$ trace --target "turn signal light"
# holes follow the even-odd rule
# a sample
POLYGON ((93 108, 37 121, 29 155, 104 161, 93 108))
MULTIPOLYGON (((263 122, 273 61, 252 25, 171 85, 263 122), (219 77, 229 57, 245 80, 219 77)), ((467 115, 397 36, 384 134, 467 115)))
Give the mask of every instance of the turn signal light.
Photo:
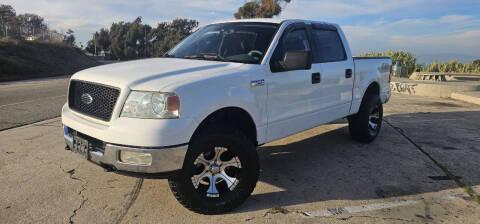
POLYGON ((180 106, 179 103, 180 105, 179 97, 176 95, 172 95, 167 98, 167 110, 170 111, 178 111, 180 106))

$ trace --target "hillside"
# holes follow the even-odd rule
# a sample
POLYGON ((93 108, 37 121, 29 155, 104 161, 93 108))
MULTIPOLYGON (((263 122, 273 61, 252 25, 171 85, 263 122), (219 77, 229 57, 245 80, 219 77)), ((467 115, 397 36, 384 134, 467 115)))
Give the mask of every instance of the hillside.
POLYGON ((62 43, 58 43, 34 41, 33 42, 8 39, 0 40, 0 82, 5 81, 28 79, 64 75, 70 75, 80 70, 98 65, 99 63, 83 54, 81 50, 62 43))

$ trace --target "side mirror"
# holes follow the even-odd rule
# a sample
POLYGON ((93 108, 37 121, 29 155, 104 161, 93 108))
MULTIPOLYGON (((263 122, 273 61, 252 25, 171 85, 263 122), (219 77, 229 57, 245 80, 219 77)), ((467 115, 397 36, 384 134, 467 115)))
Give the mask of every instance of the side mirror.
POLYGON ((284 71, 299 70, 303 70, 310 69, 312 64, 311 59, 311 51, 287 51, 284 56, 283 61, 279 63, 282 65, 284 71))

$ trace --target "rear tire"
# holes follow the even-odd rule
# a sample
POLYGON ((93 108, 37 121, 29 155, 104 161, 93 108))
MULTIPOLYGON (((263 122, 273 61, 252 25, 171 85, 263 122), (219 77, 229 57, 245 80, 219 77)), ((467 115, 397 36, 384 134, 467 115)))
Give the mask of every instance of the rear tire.
POLYGON ((354 115, 348 117, 350 134, 353 139, 360 142, 368 143, 374 141, 380 131, 382 123, 383 117, 383 106, 379 96, 372 94, 368 94, 362 102, 358 113, 354 115))
POLYGON ((175 176, 169 178, 169 185, 172 192, 178 201, 185 207, 194 212, 202 214, 218 214, 233 210, 245 201, 250 196, 256 185, 259 174, 259 162, 256 147, 248 137, 237 129, 217 128, 206 129, 193 139, 187 152, 182 170, 175 176))

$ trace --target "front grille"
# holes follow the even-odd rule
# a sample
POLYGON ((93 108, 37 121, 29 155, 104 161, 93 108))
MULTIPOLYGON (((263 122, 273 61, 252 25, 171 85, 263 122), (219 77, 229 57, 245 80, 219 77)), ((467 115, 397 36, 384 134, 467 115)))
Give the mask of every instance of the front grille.
POLYGON ((112 113, 119 95, 120 94, 120 90, 116 88, 104 85, 87 82, 77 80, 73 80, 70 82, 68 102, 71 109, 80 113, 100 119, 105 121, 109 121, 111 119, 112 113), (82 101, 82 94, 84 99, 82 101))

